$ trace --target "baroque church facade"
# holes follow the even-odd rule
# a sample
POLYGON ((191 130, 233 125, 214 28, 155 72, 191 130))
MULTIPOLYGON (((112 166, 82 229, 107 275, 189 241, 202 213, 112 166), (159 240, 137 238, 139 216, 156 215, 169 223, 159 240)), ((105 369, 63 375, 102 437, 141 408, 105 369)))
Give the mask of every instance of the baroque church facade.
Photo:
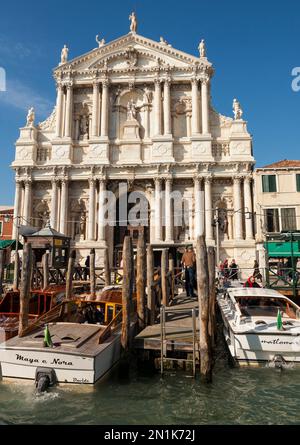
POLYGON ((198 236, 204 234, 208 245, 219 245, 220 259, 235 258, 240 266, 248 267, 255 258, 252 175, 254 163, 251 138, 239 104, 235 99, 233 117, 225 117, 214 110, 211 99, 211 80, 215 70, 207 58, 204 40, 199 44, 199 56, 190 55, 174 48, 162 38, 157 42, 136 33, 136 24, 132 24, 130 33, 108 43, 97 40, 99 47, 69 62, 67 46, 62 49, 61 62, 54 72, 57 91, 57 102, 52 114, 42 123, 34 124, 34 109, 29 110, 26 127, 20 129, 20 136, 16 143, 16 156, 12 166, 16 174, 15 213, 21 224, 42 228, 49 219, 53 228, 71 237, 80 259, 86 258, 91 248, 96 248, 97 263, 101 264, 104 249, 108 247, 111 264, 116 263, 124 232, 133 229, 117 223, 113 226, 104 224, 104 192, 109 189, 120 199, 120 183, 126 183, 129 191, 144 192, 149 203, 148 223, 145 229, 146 240, 158 249, 173 245, 178 246, 195 243, 198 236), (169 199, 173 190, 180 191, 185 202, 185 222, 179 227, 174 225, 174 203, 169 199))

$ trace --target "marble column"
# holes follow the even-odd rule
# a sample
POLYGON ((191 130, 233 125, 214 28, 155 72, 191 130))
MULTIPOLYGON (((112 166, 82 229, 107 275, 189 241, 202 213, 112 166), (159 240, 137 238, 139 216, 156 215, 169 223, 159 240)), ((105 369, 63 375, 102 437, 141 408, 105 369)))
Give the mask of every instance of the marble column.
POLYGON ((61 182, 61 188, 60 209, 60 226, 59 231, 64 234, 67 235, 67 231, 68 211, 68 188, 69 184, 67 179, 65 177, 61 182))
POLYGON ((58 188, 57 179, 52 179, 52 186, 51 203, 51 207, 50 224, 52 228, 56 230, 57 228, 57 206, 58 188))
POLYGON ((15 193, 14 210, 13 229, 12 235, 12 239, 16 239, 18 231, 17 227, 19 223, 20 209, 21 198, 22 186, 21 182, 18 179, 16 182, 15 193))
POLYGON ((194 194, 195 210, 195 214, 194 219, 195 217, 194 226, 195 230, 194 237, 195 241, 200 235, 201 237, 204 233, 204 206, 203 193, 201 189, 202 178, 196 177, 194 179, 194 194))
POLYGON ((144 139, 148 139, 150 137, 149 124, 149 106, 147 103, 144 107, 144 126, 145 130, 144 139))
POLYGON ((234 196, 234 217, 235 235, 235 239, 238 240, 243 240, 242 215, 241 193, 241 177, 235 177, 234 180, 234 188, 233 192, 234 196))
POLYGON ((201 89, 202 117, 202 134, 209 134, 209 111, 208 90, 208 84, 209 80, 207 79, 202 79, 201 82, 201 89))
POLYGON ((58 84, 57 89, 57 96, 56 115, 56 137, 61 137, 62 135, 62 117, 63 97, 64 93, 63 92, 63 86, 60 84, 58 84))
POLYGON ((102 82, 102 96, 101 117, 101 136, 104 137, 108 137, 108 109, 109 89, 109 83, 107 79, 102 82))
POLYGON ((165 241, 168 242, 173 242, 174 238, 173 231, 174 233, 173 227, 174 219, 172 213, 172 202, 171 198, 172 188, 172 179, 168 178, 165 181, 165 236, 165 241))
POLYGON ((155 79, 154 82, 155 86, 154 95, 154 136, 160 136, 162 132, 161 119, 161 83, 160 79, 155 79))
POLYGON ((99 136, 99 132, 98 128, 99 128, 98 124, 99 120, 99 82, 94 80, 93 85, 93 100, 92 119, 92 137, 97 137, 99 136))
POLYGON ((31 206, 31 199, 32 187, 32 183, 30 179, 26 180, 25 181, 25 186, 24 205, 24 209, 23 213, 24 219, 23 224, 26 225, 31 225, 31 220, 30 222, 31 214, 31 210, 30 212, 31 206))
POLYGON ((105 198, 106 182, 104 179, 100 179, 99 182, 99 205, 98 226, 98 241, 105 241, 105 222, 104 218, 105 214, 104 209, 105 198))
POLYGON ((162 202, 161 197, 162 193, 162 182, 160 178, 156 178, 155 181, 155 238, 157 242, 161 242, 162 240, 162 202))
POLYGON ((200 133, 199 124, 199 96, 198 81, 195 77, 193 80, 192 78, 192 133, 193 135, 198 134, 200 133))
POLYGON ((246 176, 244 180, 244 193, 245 213, 246 217, 245 221, 246 237, 247 240, 253 240, 254 236, 253 229, 253 208, 252 201, 251 184, 252 180, 250 176, 246 176))
POLYGON ((164 135, 167 136, 171 136, 172 131, 171 130, 171 101, 170 92, 171 80, 169 79, 165 79, 164 84, 164 135))
POLYGON ((90 178, 89 181, 89 207, 88 228, 88 240, 90 241, 94 241, 95 239, 95 200, 96 196, 95 192, 96 188, 96 182, 94 178, 90 178))
POLYGON ((71 137, 72 131, 72 125, 73 115, 72 111, 73 107, 73 85, 74 84, 70 83, 67 85, 66 102, 65 123, 65 137, 71 137))
POLYGON ((213 220, 212 189, 212 181, 213 181, 212 177, 206 177, 205 180, 205 223, 206 241, 210 241, 214 239, 213 234, 213 220))

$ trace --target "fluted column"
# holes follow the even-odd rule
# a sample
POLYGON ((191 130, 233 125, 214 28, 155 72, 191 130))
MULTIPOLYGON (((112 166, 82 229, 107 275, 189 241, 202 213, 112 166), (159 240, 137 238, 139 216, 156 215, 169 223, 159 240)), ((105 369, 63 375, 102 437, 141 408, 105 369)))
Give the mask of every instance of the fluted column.
POLYGON ((165 182, 165 235, 166 233, 165 241, 168 242, 172 242, 173 240, 173 226, 174 218, 172 218, 172 203, 171 199, 172 187, 172 179, 168 178, 167 178, 165 182))
POLYGON ((208 85, 209 79, 205 78, 201 80, 201 89, 202 117, 202 134, 208 134, 209 132, 209 112, 208 91, 208 85))
POLYGON ((212 177, 206 177, 205 180, 205 222, 206 240, 213 240, 213 218, 212 197, 212 177))
POLYGON ((59 231, 64 234, 67 235, 67 231, 68 211, 68 181, 65 177, 61 182, 61 191, 60 212, 60 226, 59 231))
POLYGON ((89 181, 89 207, 88 228, 88 240, 91 241, 95 240, 95 200, 96 196, 95 191, 95 182, 96 182, 94 178, 90 178, 89 181))
POLYGON ((195 207, 194 226, 195 230, 194 237, 196 239, 204 234, 204 206, 203 193, 201 189, 202 178, 196 177, 194 179, 194 197, 195 207))
POLYGON ((13 228, 12 239, 16 239, 17 235, 17 226, 19 222, 18 216, 19 218, 20 214, 20 207, 21 197, 22 185, 20 181, 18 180, 16 181, 15 194, 14 209, 14 213, 13 228))
POLYGON ((106 182, 104 179, 100 179, 99 182, 99 205, 98 226, 98 241, 105 241, 105 224, 104 215, 105 217, 104 206, 105 196, 106 182))
POLYGON ((63 86, 60 84, 58 84, 57 89, 57 96, 56 115, 56 137, 61 137, 62 133, 62 116, 63 96, 63 86))
POLYGON ((50 223, 52 228, 57 229, 57 204, 58 192, 57 179, 53 179, 52 182, 51 204, 51 208, 50 223))
POLYGON ((243 239, 242 228, 242 214, 241 193, 241 177, 235 177, 234 180, 234 192, 233 190, 234 196, 234 217, 235 235, 235 239, 237 240, 241 240, 243 239))
POLYGON ((246 239, 249 240, 253 240, 254 236, 253 229, 253 208, 252 201, 251 184, 252 180, 250 176, 246 176, 244 180, 244 194, 245 210, 246 218, 245 223, 246 235, 246 239))
POLYGON ((65 125, 65 136, 67 137, 71 137, 72 131, 72 122, 73 118, 72 114, 73 104, 73 85, 71 81, 67 86, 66 100, 66 104, 65 125))
POLYGON ((192 135, 199 134, 200 131, 199 126, 199 96, 198 81, 196 78, 192 79, 192 135))
POLYGON ((155 79, 154 82, 155 87, 154 94, 154 135, 157 136, 161 135, 162 131, 161 130, 161 83, 160 79, 155 79))
POLYGON ((30 225, 31 223, 30 219, 31 215, 31 199, 32 187, 32 183, 30 179, 29 179, 25 181, 25 186, 24 205, 24 210, 23 214, 24 218, 24 224, 27 225, 27 224, 30 225))
POLYGON ((92 137, 98 137, 99 135, 99 124, 98 126, 99 120, 99 82, 94 80, 93 85, 93 100, 92 119, 92 137))
POLYGON ((170 91, 171 79, 165 79, 164 86, 164 135, 168 135, 170 136, 172 132, 171 129, 171 102, 170 91))
POLYGON ((162 209, 161 194, 162 186, 161 179, 156 177, 155 182, 155 237, 156 241, 162 241, 162 209))
POLYGON ((103 137, 107 137, 108 135, 108 109, 109 89, 109 82, 106 78, 102 83, 102 96, 101 117, 101 136, 103 137))

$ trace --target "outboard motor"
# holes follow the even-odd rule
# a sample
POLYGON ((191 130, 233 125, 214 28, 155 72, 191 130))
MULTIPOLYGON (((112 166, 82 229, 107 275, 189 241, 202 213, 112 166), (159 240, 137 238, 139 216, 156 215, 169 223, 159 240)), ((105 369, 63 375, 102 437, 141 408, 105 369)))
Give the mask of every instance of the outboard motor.
POLYGON ((35 380, 35 385, 39 394, 45 392, 51 386, 55 385, 57 381, 55 371, 51 368, 47 368, 39 367, 36 369, 35 380))
POLYGON ((281 370, 285 368, 286 362, 282 355, 275 355, 273 359, 273 363, 274 363, 276 369, 280 369, 281 370))

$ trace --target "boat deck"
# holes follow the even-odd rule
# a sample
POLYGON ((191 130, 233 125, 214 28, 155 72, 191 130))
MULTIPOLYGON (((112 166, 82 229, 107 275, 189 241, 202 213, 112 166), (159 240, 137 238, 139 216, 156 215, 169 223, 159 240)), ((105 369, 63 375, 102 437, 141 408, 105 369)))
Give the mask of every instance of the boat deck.
MULTIPOLYGON (((182 292, 176 297, 174 299, 171 306, 166 309, 166 321, 165 325, 166 333, 167 350, 172 351, 178 351, 193 352, 193 337, 192 314, 192 309, 195 309, 196 313, 196 321, 197 339, 199 336, 198 301, 197 297, 193 299, 186 296, 186 293, 182 292)), ((134 345, 137 349, 152 350, 161 350, 161 329, 160 316, 157 316, 156 324, 147 327, 135 337, 134 345)))
POLYGON ((25 351, 28 350, 43 351, 61 353, 70 353, 76 355, 82 355, 90 357, 94 357, 110 343, 113 341, 116 336, 116 332, 99 344, 99 338, 101 333, 105 330, 106 326, 86 324, 71 323, 49 323, 49 330, 53 344, 53 348, 44 347, 44 329, 40 329, 22 338, 17 336, 0 345, 0 349, 16 349, 25 351))

